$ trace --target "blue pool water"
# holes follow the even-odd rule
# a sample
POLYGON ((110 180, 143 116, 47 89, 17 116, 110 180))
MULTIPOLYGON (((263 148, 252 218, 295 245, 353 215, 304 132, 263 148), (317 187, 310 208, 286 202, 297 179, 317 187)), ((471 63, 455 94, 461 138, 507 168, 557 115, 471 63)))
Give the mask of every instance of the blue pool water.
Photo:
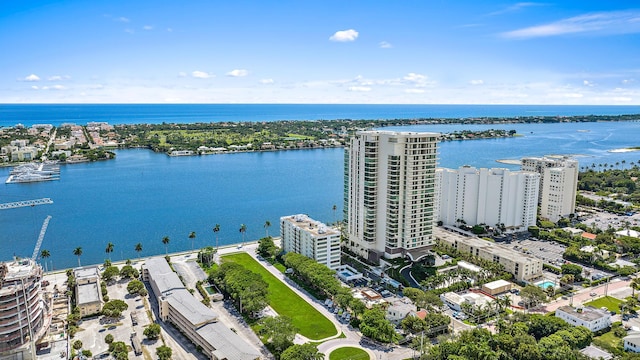
POLYGON ((550 286, 555 287, 555 283, 551 281, 544 281, 540 283, 535 284, 537 285, 543 289, 547 289, 550 286))

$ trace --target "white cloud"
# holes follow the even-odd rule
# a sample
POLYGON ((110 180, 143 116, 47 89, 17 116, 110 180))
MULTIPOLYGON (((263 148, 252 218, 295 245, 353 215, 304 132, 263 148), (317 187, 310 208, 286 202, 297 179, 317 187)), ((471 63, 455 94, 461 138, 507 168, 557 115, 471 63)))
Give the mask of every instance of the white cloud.
POLYGON ((551 23, 535 26, 525 28, 503 33, 502 37, 520 39, 529 38, 544 37, 583 33, 598 34, 602 35, 640 33, 640 11, 636 10, 630 10, 628 11, 617 11, 590 13, 574 17, 564 19, 551 23))
POLYGON ((61 85, 54 85, 50 87, 53 90, 64 90, 67 88, 61 85))
POLYGON ((119 22, 128 23, 130 22, 130 19, 125 17, 117 17, 119 18, 115 18, 114 20, 119 22))
POLYGON ((38 90, 39 88, 40 87, 34 85, 30 87, 34 90, 38 90))
POLYGON ((392 48, 393 46, 392 44, 386 41, 383 41, 379 43, 379 47, 382 48, 392 48))
POLYGON ((226 74, 227 76, 234 77, 243 77, 247 76, 249 72, 247 70, 243 69, 234 69, 226 74))
POLYGON ((262 84, 273 84, 274 82, 274 80, 269 78, 270 79, 261 79, 259 82, 262 84))
POLYGON ((355 92, 367 92, 371 91, 371 89, 370 87, 362 86, 352 86, 348 88, 348 91, 355 92))
POLYGON ((213 75, 206 72, 200 71, 193 71, 191 75, 193 76, 191 77, 202 79, 206 79, 212 77, 213 75))
POLYGON ((40 81, 40 77, 34 74, 31 74, 27 76, 23 79, 24 81, 33 82, 40 81))
POLYGON ((131 29, 127 28, 129 29, 125 29, 124 32, 131 34, 134 34, 135 32, 135 30, 131 29))
POLYGON ((412 82, 417 82, 424 81, 426 78, 426 76, 421 74, 413 73, 409 73, 403 77, 403 81, 404 80, 412 82))
POLYGON ((61 85, 55 85, 51 86, 41 86, 43 87, 34 86, 30 87, 34 90, 66 90, 66 87, 65 87, 61 85))
POLYGON ((478 80, 470 80, 469 83, 471 85, 483 85, 484 83, 484 81, 480 79, 476 79, 478 80))
POLYGON ((186 72, 182 72, 182 71, 178 73, 178 77, 179 77, 183 78, 187 76, 187 73, 186 72))
POLYGON ((583 83, 584 86, 588 86, 590 87, 594 86, 594 83, 587 80, 584 80, 583 83))
POLYGON ((435 85, 435 81, 429 80, 427 76, 421 74, 415 73, 409 73, 402 78, 403 82, 401 83, 414 85, 416 87, 423 87, 435 85))
POLYGON ((145 25, 144 27, 143 25, 143 30, 147 30, 148 31, 153 29, 153 26, 149 25, 145 25))
POLYGON ((531 2, 521 2, 510 6, 506 8, 489 14, 491 16, 493 16, 508 13, 516 12, 528 7, 545 5, 544 4, 531 2))
POLYGON ((356 30, 352 29, 347 29, 349 30, 344 30, 335 32, 329 39, 329 40, 339 42, 349 42, 354 41, 358 38, 359 34, 356 30))
POLYGON ((46 79, 49 81, 61 81, 70 79, 70 76, 66 75, 62 76, 58 75, 52 75, 54 76, 50 76, 46 79))
POLYGON ((404 92, 410 94, 421 94, 425 92, 425 90, 421 89, 405 89, 404 92))

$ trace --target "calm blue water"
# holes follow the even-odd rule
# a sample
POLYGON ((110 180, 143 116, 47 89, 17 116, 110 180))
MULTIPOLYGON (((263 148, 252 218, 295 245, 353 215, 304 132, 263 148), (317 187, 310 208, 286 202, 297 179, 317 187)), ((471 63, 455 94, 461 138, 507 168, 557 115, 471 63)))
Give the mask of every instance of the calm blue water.
MULTIPOLYGON (((239 224, 247 224, 246 239, 255 239, 265 235, 264 223, 268 220, 272 223, 269 234, 278 235, 279 216, 304 213, 324 222, 335 221, 332 205, 338 205, 337 217, 341 215, 343 186, 343 149, 326 149, 216 155, 197 157, 171 157, 146 150, 119 150, 117 160, 61 166, 61 181, 27 184, 0 184, 0 202, 51 197, 55 204, 0 211, 0 260, 31 255, 42 223, 46 215, 53 215, 42 248, 50 250, 54 268, 76 266, 78 261, 71 251, 78 246, 83 247, 82 264, 101 263, 107 256, 104 250, 109 241, 116 245, 111 257, 115 260, 138 257, 133 248, 138 241, 143 244, 142 256, 165 253, 161 238, 170 236, 169 252, 191 249, 190 231, 196 231, 195 248, 216 244, 211 228, 217 223, 221 224, 220 245, 242 242, 239 224)), ((640 145, 640 122, 618 122, 614 123, 515 124, 502 126, 490 125, 452 125, 401 127, 401 130, 447 132, 456 130, 497 128, 514 129, 525 136, 518 138, 448 142, 440 143, 440 167, 456 167, 467 164, 478 167, 508 166, 496 163, 495 159, 512 159, 549 154, 579 154, 581 165, 622 162, 640 162, 640 153, 612 153, 607 150, 640 145)), ((0 167, 0 180, 4 181, 10 169, 0 167)), ((99 120, 95 115, 86 121, 99 120)), ((32 122, 46 122, 40 119, 32 122)))
POLYGON ((181 123, 237 121, 317 120, 322 119, 385 119, 428 118, 443 118, 535 116, 607 115, 640 114, 640 106, 621 106, 507 105, 370 105, 348 104, 186 104, 122 104, 114 105, 84 104, 34 105, 0 104, 0 126, 10 126, 20 123, 27 125, 38 123, 46 123, 57 125, 67 122, 82 124, 92 121, 106 121, 112 124, 159 123, 166 122, 181 123))

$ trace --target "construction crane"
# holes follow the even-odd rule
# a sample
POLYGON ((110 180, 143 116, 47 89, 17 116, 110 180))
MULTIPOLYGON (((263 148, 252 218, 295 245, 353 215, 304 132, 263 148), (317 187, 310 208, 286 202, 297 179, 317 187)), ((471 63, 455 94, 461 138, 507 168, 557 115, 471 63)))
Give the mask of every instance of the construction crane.
POLYGON ((32 207, 38 205, 53 204, 53 201, 49 198, 40 198, 42 199, 28 200, 15 202, 5 203, 0 203, 0 210, 12 209, 15 208, 31 206, 32 207))
POLYGON ((35 261, 38 255, 39 250, 43 241, 51 216, 49 215, 45 219, 43 224, 35 247, 31 258, 35 263, 35 261))

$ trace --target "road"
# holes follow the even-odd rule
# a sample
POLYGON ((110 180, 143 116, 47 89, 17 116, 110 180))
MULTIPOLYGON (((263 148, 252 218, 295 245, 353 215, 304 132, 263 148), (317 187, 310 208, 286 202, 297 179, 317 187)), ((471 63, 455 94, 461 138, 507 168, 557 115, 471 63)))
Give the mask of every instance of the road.
POLYGON ((592 300, 592 298, 600 297, 622 288, 629 286, 631 280, 625 280, 615 279, 608 283, 602 284, 594 288, 587 288, 573 295, 573 299, 569 298, 565 300, 563 299, 556 300, 548 304, 540 306, 535 309, 531 309, 530 312, 548 313, 554 311, 558 308, 573 303, 575 306, 592 300), (590 296, 591 292, 597 294, 596 296, 590 296))

